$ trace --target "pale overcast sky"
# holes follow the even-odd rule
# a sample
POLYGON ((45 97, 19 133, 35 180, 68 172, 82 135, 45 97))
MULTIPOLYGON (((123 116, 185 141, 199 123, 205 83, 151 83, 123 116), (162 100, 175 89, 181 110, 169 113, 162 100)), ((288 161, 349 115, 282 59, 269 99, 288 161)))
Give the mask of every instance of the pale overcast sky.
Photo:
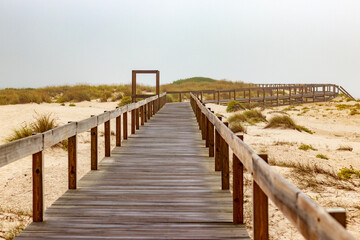
MULTIPOLYGON (((342 85, 357 97, 360 97, 360 0, 166 0, 98 0, 0 0, 0 88, 13 87, 39 87, 43 86, 82 83, 97 84, 130 83, 132 69, 159 69, 162 83, 194 76, 201 76, 257 83, 333 83, 342 85)), ((154 84, 153 77, 145 77, 139 82, 154 84)))

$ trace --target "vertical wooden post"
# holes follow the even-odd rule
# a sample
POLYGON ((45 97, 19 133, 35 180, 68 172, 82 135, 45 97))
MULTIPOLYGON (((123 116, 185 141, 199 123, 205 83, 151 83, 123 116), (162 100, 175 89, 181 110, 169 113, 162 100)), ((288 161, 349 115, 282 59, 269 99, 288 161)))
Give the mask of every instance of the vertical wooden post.
POLYGON ((214 126, 209 120, 208 129, 208 133, 209 149, 209 157, 214 157, 214 126))
POLYGON ((217 103, 219 106, 220 102, 220 91, 217 91, 218 99, 217 103))
POLYGON ((205 114, 205 130, 204 128, 205 132, 205 146, 208 147, 209 147, 209 136, 208 134, 210 121, 209 121, 207 116, 205 114))
POLYGON ((43 220, 44 199, 43 196, 43 168, 44 164, 43 159, 43 153, 42 151, 32 155, 32 166, 33 188, 33 221, 36 222, 42 222, 43 220))
POLYGON ((98 168, 98 127, 96 126, 91 129, 91 170, 97 170, 98 168))
POLYGON ((123 115, 123 138, 125 141, 128 137, 128 125, 127 112, 124 112, 123 115))
POLYGON ((182 99, 181 92, 179 92, 179 102, 182 102, 182 99))
POLYGON ((140 121, 139 108, 136 108, 136 129, 139 130, 140 128, 140 121))
POLYGON ((236 100, 236 90, 233 90, 234 94, 234 100, 236 100))
POLYGON ((144 122, 146 123, 148 119, 148 110, 147 109, 148 105, 146 103, 143 107, 144 109, 144 122))
POLYGON ((131 110, 131 134, 135 134, 135 126, 136 122, 135 124, 136 116, 135 118, 136 112, 135 114, 135 109, 131 110))
POLYGON ((120 114, 117 118, 116 116, 116 146, 121 146, 121 116, 120 114))
MULTIPOLYGON (((220 153, 221 141, 221 137, 216 128, 215 131, 215 171, 221 171, 222 167, 222 163, 220 153)), ((222 119, 220 116, 219 118, 220 122, 222 119)))
POLYGON ((110 120, 109 120, 104 123, 105 140, 105 157, 110 157, 110 152, 111 148, 110 143, 110 135, 111 137, 110 128, 110 120))
POLYGON ((277 87, 277 106, 279 106, 279 87, 277 87))
POLYGON ((205 118, 205 113, 204 115, 201 111, 201 124, 202 136, 202 140, 205 140, 205 128, 206 130, 205 121, 206 123, 205 118))
POLYGON ((144 125, 145 121, 145 120, 144 105, 140 107, 141 122, 141 125, 144 125))
MULTIPOLYGON (((266 195, 254 180, 253 182, 253 232, 254 240, 265 240, 269 239, 268 216, 268 198, 266 195)), ((268 158, 267 154, 259 154, 260 157, 266 162, 268 162, 268 158)))
MULTIPOLYGON (((229 183, 229 149, 228 145, 224 139, 220 136, 220 153, 222 165, 222 189, 225 190, 229 189, 230 184, 229 183)), ((228 126, 228 124, 226 121, 225 125, 228 126)))
POLYGON ((77 185, 77 139, 76 134, 75 136, 69 137, 68 140, 68 188, 71 189, 76 189, 77 185))
MULTIPOLYGON (((244 224, 243 209, 244 190, 243 169, 243 165, 241 161, 239 160, 235 154, 233 154, 233 223, 236 224, 244 224)), ((237 135, 243 142, 243 135, 237 135)))

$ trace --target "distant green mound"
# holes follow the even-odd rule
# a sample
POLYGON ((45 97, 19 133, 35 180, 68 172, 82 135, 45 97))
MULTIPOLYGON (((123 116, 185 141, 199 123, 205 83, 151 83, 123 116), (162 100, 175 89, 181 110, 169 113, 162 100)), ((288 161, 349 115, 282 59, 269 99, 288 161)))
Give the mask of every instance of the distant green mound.
POLYGON ((193 78, 182 79, 174 81, 172 84, 181 84, 189 82, 216 82, 217 80, 211 78, 201 77, 191 77, 193 78))

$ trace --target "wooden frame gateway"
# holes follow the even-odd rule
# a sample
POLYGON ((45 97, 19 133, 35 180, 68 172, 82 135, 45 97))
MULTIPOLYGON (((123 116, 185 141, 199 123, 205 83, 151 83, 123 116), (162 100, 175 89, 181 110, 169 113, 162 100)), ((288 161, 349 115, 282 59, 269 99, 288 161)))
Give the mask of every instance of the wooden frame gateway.
POLYGON ((132 102, 136 102, 136 98, 145 98, 149 96, 139 95, 137 95, 136 92, 136 75, 139 74, 156 74, 156 94, 158 97, 160 93, 160 89, 159 70, 132 70, 132 102))

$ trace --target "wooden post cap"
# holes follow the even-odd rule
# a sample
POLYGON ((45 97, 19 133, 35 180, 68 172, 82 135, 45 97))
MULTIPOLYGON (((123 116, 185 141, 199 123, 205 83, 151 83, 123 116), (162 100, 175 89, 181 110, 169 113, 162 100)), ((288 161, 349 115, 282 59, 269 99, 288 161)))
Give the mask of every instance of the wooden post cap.
POLYGON ((268 163, 268 154, 258 154, 258 156, 264 160, 264 161, 268 163))
POLYGON ((235 135, 241 140, 244 141, 244 135, 240 134, 239 135, 235 135))
POLYGON ((336 207, 338 208, 327 208, 326 211, 338 222, 345 228, 346 228, 346 212, 344 208, 336 207))
POLYGON ((219 120, 222 121, 222 117, 220 116, 218 116, 219 120))
POLYGON ((225 126, 228 127, 229 125, 229 123, 228 122, 224 122, 225 126))

